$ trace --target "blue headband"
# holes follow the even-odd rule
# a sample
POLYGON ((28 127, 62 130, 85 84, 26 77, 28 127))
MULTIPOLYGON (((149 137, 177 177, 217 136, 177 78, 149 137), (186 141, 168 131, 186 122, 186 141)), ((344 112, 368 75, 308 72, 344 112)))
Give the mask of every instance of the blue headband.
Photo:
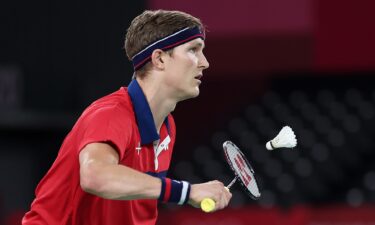
POLYGON ((185 28, 174 33, 168 36, 154 42, 146 47, 135 55, 133 56, 132 60, 134 71, 138 70, 150 60, 152 53, 155 49, 159 49, 166 50, 171 49, 179 45, 181 45, 193 39, 198 38, 205 39, 205 35, 198 27, 195 27, 191 28, 185 28))

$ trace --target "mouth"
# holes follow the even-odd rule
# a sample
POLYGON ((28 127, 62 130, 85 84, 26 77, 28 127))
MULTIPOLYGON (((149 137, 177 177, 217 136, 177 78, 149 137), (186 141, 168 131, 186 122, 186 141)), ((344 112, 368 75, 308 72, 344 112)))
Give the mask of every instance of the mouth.
POLYGON ((194 77, 194 78, 198 80, 202 80, 200 79, 204 76, 201 74, 198 75, 194 77))

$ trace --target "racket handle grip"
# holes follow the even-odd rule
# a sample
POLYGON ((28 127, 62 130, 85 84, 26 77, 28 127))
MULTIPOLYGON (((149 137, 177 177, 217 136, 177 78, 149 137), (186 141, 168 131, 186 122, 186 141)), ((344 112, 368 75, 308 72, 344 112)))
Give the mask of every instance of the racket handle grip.
POLYGON ((201 201, 200 206, 202 210, 203 211, 207 213, 212 212, 215 208, 216 204, 214 200, 210 198, 205 198, 201 201))
MULTIPOLYGON (((201 202, 200 204, 201 210, 207 213, 211 212, 215 209, 216 203, 213 199, 209 198, 204 198, 201 202)), ((229 193, 229 190, 226 186, 225 188, 229 193)))

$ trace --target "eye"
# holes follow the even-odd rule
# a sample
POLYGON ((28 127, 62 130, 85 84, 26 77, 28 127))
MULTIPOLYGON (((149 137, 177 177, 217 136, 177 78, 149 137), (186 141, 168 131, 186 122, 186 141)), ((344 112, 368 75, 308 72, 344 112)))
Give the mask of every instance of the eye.
POLYGON ((198 48, 197 47, 193 47, 189 49, 189 51, 194 53, 198 51, 198 48))

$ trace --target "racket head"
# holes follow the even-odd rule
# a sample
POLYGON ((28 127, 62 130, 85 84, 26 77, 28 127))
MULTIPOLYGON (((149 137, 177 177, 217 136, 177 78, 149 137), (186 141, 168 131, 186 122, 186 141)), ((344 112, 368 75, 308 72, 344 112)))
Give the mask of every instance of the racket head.
POLYGON ((244 154, 241 151, 235 144, 230 141, 223 142, 223 147, 226 159, 232 170, 235 174, 237 178, 248 194, 251 198, 255 200, 259 199, 261 195, 255 178, 254 171, 244 154))

